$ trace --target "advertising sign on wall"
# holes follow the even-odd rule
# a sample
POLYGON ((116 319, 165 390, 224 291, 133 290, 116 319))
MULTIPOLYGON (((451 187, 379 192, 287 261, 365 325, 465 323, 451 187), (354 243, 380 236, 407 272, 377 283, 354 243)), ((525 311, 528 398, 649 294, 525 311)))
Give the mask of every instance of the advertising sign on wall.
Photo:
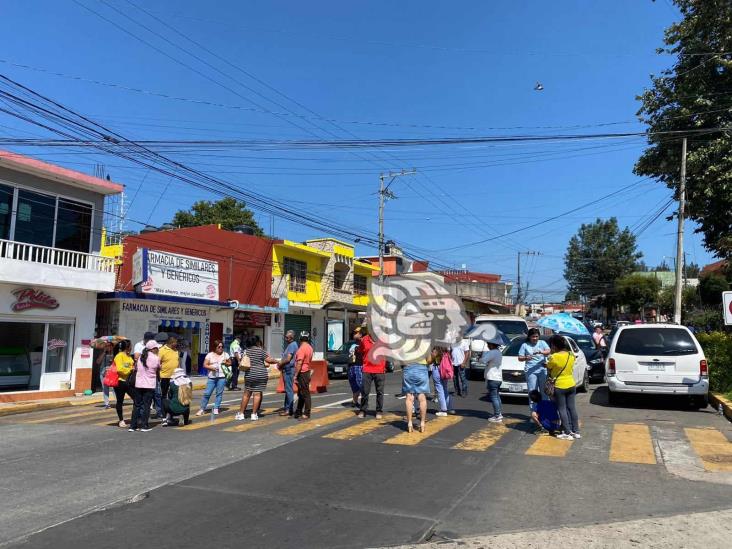
POLYGON ((344 322, 341 320, 328 320, 328 339, 327 341, 328 345, 327 350, 331 351, 340 349, 343 345, 344 322))
POLYGON ((166 252, 142 248, 133 256, 133 281, 138 280, 138 292, 198 299, 219 300, 219 289, 218 262, 166 252))

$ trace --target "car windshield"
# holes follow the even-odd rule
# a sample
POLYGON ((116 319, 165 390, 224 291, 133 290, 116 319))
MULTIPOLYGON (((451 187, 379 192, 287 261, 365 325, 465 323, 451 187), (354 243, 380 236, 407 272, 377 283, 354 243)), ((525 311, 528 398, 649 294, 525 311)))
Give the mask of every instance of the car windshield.
POLYGON ((490 323, 506 335, 509 341, 518 336, 525 336, 527 333, 527 326, 525 322, 518 320, 491 320, 489 321, 480 321, 478 324, 490 323))
POLYGON ((619 333, 615 352, 623 354, 647 356, 660 355, 679 355, 699 352, 691 334, 682 328, 668 328, 660 328, 626 329, 619 333))
MULTIPOLYGON (((520 336, 513 339, 509 345, 504 349, 503 354, 505 356, 510 356, 515 357, 519 355, 519 351, 522 345, 527 340, 525 336, 520 336)), ((545 336, 540 338, 542 340, 548 343, 548 337, 545 336)))
POLYGON ((595 348, 594 342, 591 335, 582 334, 584 335, 570 334, 565 334, 573 339, 582 350, 594 350, 595 348))

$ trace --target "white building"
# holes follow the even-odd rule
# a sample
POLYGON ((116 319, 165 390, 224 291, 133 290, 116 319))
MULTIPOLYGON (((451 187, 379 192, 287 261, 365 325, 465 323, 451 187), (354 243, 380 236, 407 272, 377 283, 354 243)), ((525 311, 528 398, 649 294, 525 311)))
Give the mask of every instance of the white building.
POLYGON ((26 391, 46 397, 67 396, 91 387, 92 353, 89 344, 95 333, 96 293, 114 290, 114 259, 99 256, 105 196, 120 193, 124 187, 114 183, 13 153, 0 151, 0 402, 20 400, 30 397, 26 391))

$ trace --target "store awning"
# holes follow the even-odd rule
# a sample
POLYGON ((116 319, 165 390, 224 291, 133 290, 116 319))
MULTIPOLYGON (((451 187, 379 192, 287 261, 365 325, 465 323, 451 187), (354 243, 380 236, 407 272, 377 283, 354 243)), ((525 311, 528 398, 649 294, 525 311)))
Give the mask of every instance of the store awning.
POLYGON ((160 319, 160 325, 164 327, 175 328, 179 328, 200 329, 201 323, 197 321, 174 320, 172 319, 160 319))
POLYGON ((463 301, 470 301, 481 305, 489 310, 489 312, 497 314, 508 313, 511 311, 513 306, 498 302, 482 296, 460 296, 463 301))
POLYGON ((322 308, 326 310, 345 310, 351 312, 366 312, 367 308, 366 306, 334 301, 324 304, 322 308))

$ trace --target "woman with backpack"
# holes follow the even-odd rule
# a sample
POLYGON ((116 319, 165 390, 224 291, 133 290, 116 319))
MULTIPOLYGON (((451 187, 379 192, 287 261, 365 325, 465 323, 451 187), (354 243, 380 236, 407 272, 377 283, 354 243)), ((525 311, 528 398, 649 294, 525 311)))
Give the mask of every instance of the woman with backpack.
POLYGON ((439 347, 435 347, 432 352, 431 359, 432 370, 431 371, 437 397, 439 408, 435 415, 439 417, 443 417, 454 413, 452 406, 452 399, 449 390, 449 381, 454 375, 449 353, 444 349, 439 347), (443 365, 443 358, 445 361, 443 365))
POLYGON ((575 359, 573 354, 570 350, 564 337, 559 335, 553 335, 548 342, 552 353, 546 365, 548 372, 548 379, 545 385, 545 392, 554 399, 560 416, 562 432, 556 436, 560 439, 569 440, 581 438, 578 416, 575 403, 576 389, 573 374, 573 368, 575 359))
MULTIPOLYGON (((245 419, 244 413, 248 404, 253 395, 252 412, 250 418, 253 422, 259 419, 259 412, 261 405, 262 395, 266 388, 268 380, 268 372, 266 364, 278 364, 278 360, 271 359, 263 348, 263 344, 261 340, 258 336, 252 336, 247 342, 247 347, 244 354, 248 359, 249 365, 249 369, 245 371, 245 391, 242 398, 239 411, 235 416, 235 420, 239 421, 245 419)), ((246 365, 246 359, 242 362, 246 365)))
POLYGON ((115 406, 119 422, 119 427, 123 428, 127 427, 123 417, 124 396, 128 394, 134 405, 134 388, 129 385, 128 379, 134 368, 134 360, 131 355, 131 342, 126 340, 118 343, 113 362, 114 367, 118 376, 117 385, 113 387, 116 399, 116 404, 115 406))
POLYGON ((189 416, 190 412, 190 406, 192 399, 192 383, 190 379, 182 368, 176 368, 172 375, 167 395, 164 395, 163 406, 166 415, 161 424, 162 428, 173 424, 177 424, 177 419, 174 423, 174 416, 179 415, 183 416, 184 425, 190 424, 189 416))
POLYGON ((160 361, 158 354, 161 344, 152 339, 147 342, 141 355, 137 362, 134 374, 134 407, 129 432, 140 430, 144 432, 150 431, 149 421, 150 409, 157 383, 158 374, 160 367, 160 361))

